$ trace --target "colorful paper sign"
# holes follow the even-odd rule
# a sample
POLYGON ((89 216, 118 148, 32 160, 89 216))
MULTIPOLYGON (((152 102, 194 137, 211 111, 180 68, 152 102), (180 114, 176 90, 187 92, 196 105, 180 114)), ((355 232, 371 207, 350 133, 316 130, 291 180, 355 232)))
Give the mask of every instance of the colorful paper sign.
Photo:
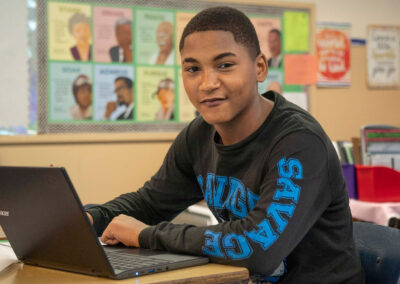
POLYGON ((309 14, 305 12, 286 11, 288 12, 284 12, 284 34, 283 32, 284 40, 284 48, 285 52, 305 52, 309 50, 309 14))
POLYGON ((300 85, 305 85, 312 84, 316 83, 317 79, 317 64, 315 56, 310 54, 291 54, 289 55, 285 55, 284 61, 285 67, 285 84, 300 85))
POLYGON ((332 87, 336 86, 341 87, 350 85, 350 24, 322 23, 317 23, 316 48, 316 53, 318 65, 318 79, 317 86, 327 86, 332 87))

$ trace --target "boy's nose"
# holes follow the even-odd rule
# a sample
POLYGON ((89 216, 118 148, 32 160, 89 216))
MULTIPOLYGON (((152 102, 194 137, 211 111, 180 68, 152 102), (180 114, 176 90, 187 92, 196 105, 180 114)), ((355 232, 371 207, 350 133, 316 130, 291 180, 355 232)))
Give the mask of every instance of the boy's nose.
POLYGON ((204 70, 202 75, 200 87, 200 91, 209 93, 216 89, 220 86, 220 81, 219 83, 218 77, 215 73, 215 72, 210 71, 206 71, 204 70))

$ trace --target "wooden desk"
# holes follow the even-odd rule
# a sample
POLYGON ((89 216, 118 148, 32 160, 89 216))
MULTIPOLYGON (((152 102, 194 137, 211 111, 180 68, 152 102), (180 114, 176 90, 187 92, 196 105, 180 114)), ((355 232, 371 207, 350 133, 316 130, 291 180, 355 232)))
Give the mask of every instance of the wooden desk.
POLYGON ((247 268, 229 266, 214 264, 209 264, 193 267, 174 270, 171 271, 122 280, 113 280, 105 278, 96 277, 73 273, 21 264, 17 263, 10 266, 0 273, 0 283, 5 284, 32 284, 55 283, 82 283, 86 284, 95 283, 133 283, 137 284, 154 283, 172 283, 176 284, 181 283, 248 283, 249 275, 247 268))

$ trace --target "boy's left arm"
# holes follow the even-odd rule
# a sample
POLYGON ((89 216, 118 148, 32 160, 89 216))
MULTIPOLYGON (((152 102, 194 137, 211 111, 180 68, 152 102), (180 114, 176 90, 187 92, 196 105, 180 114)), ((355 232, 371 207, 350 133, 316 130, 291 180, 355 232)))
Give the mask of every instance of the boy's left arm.
MULTIPOLYGON (((275 147, 268 160, 268 165, 257 202, 244 218, 224 222, 217 225, 200 227, 191 225, 162 222, 154 226, 144 227, 138 234, 140 247, 167 250, 173 252, 209 256, 212 262, 247 267, 252 274, 256 273, 271 274, 301 241, 328 206, 332 199, 328 171, 327 149, 321 140, 317 136, 307 133, 294 133, 283 138, 275 147)), ((239 207, 226 209, 233 211, 239 207)))

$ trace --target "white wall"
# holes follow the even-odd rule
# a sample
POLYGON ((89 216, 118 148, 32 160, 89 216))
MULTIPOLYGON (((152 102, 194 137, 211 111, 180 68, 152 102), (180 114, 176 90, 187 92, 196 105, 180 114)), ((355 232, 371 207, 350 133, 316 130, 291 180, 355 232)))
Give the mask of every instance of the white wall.
MULTIPOLYGON (((28 124, 29 105, 28 98, 28 71, 26 47, 27 47, 27 9, 26 0, 0 0, 0 33, 2 36, 0 44, 0 127, 6 127, 22 125, 26 127, 28 124)), ((290 2, 314 3, 316 6, 316 21, 348 22, 352 24, 352 38, 366 38, 367 24, 383 24, 400 25, 400 0, 291 0, 290 2)))

